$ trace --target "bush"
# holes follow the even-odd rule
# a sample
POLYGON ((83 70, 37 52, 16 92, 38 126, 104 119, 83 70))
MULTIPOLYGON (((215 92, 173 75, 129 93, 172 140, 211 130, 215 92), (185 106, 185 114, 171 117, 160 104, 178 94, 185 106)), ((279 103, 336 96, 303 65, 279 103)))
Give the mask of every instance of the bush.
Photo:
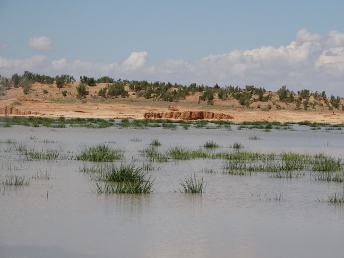
POLYGON ((120 97, 124 98, 129 96, 128 91, 125 90, 123 82, 116 82, 112 84, 107 86, 107 96, 111 97, 115 97, 122 96, 120 97))
POLYGON ((81 83, 79 83, 79 87, 78 85, 76 89, 77 89, 78 96, 79 98, 83 98, 87 95, 88 95, 89 92, 88 92, 85 84, 81 83))
POLYGON ((80 76, 80 82, 89 86, 96 86, 96 82, 94 78, 93 77, 89 78, 85 76, 80 76))
POLYGON ((20 85, 21 85, 23 89, 23 93, 26 95, 29 94, 30 90, 31 92, 32 85, 31 81, 27 78, 26 77, 22 77, 20 81, 20 85))
POLYGON ((62 91, 62 95, 65 97, 66 97, 68 92, 66 91, 62 91))
POLYGON ((98 96, 100 96, 104 98, 106 97, 107 88, 103 88, 98 91, 98 96))

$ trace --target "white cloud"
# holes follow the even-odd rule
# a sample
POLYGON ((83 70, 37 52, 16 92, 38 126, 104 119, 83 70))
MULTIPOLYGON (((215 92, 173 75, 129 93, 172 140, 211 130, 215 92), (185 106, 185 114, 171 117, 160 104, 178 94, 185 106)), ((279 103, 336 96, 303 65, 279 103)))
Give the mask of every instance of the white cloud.
POLYGON ((43 52, 50 52, 54 50, 53 46, 52 45, 54 42, 54 40, 50 38, 45 36, 40 36, 42 37, 36 37, 30 38, 29 43, 29 48, 36 49, 34 50, 39 50, 43 52))
POLYGON ((4 44, 0 44, 0 48, 9 48, 9 45, 6 43, 2 43, 4 44))
POLYGON ((146 62, 147 52, 133 52, 123 63, 122 68, 126 71, 131 70, 135 70, 143 66, 146 62))
POLYGON ((301 43, 306 42, 310 42, 317 41, 321 40, 324 36, 320 34, 314 34, 310 32, 305 28, 302 29, 298 31, 295 39, 296 41, 301 43))
POLYGON ((4 76, 10 76, 14 74, 15 73, 22 73, 26 70, 33 71, 38 70, 42 70, 45 59, 45 58, 46 57, 38 55, 40 56, 33 56, 29 58, 22 60, 11 59, 7 59, 0 57, 0 74, 4 76))
POLYGON ((343 95, 342 90, 344 79, 344 34, 337 31, 331 31, 326 35, 314 34, 302 28, 296 35, 295 40, 277 48, 266 46, 249 50, 241 50, 237 49, 221 55, 210 55, 194 62, 188 63, 183 60, 166 60, 157 65, 150 64, 147 60, 148 52, 134 52, 121 64, 114 62, 106 64, 102 63, 87 62, 80 60, 68 62, 64 57, 43 66, 44 57, 34 57, 24 60, 8 60, 0 57, 0 74, 5 75, 9 71, 13 73, 17 72, 25 67, 30 71, 40 73, 47 72, 51 75, 62 74, 69 74, 77 78, 81 75, 98 78, 104 76, 133 80, 140 80, 174 82, 188 84, 194 82, 213 86, 216 82, 220 85, 238 85, 242 87, 246 85, 253 85, 271 90, 278 90, 282 85, 286 85, 290 89, 295 91, 306 88, 312 91, 332 90, 331 94, 343 95))

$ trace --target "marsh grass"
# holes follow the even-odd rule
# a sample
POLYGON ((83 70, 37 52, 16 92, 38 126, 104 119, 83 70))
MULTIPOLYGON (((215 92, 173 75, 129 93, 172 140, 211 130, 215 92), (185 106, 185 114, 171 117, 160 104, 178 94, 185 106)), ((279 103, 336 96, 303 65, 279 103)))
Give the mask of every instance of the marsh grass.
POLYGON ((155 161, 158 162, 165 162, 169 161, 170 157, 169 156, 166 152, 159 152, 157 148, 153 146, 151 146, 149 147, 139 151, 140 155, 146 158, 151 162, 155 161))
POLYGON ((150 143, 151 146, 157 147, 162 145, 160 141, 157 139, 153 139, 150 143))
POLYGON ((81 154, 76 156, 76 160, 88 161, 99 162, 108 162, 110 161, 119 160, 123 158, 123 151, 119 149, 114 149, 110 148, 108 145, 102 144, 100 144, 95 146, 86 148, 86 150, 82 151, 81 154))
POLYGON ((196 178, 195 174, 187 178, 186 178, 182 181, 180 181, 180 185, 182 186, 182 190, 180 190, 180 192, 189 193, 200 193, 200 194, 204 193, 206 187, 206 183, 204 182, 203 178, 199 179, 196 178))
POLYGON ((130 139, 132 140, 130 141, 135 142, 141 142, 142 140, 142 139, 135 137, 130 139))
POLYGON ((334 204, 344 204, 344 193, 336 193, 333 195, 328 197, 328 202, 334 204))
POLYGON ((217 148, 220 146, 218 144, 213 141, 207 141, 203 146, 203 147, 208 148, 217 148))
POLYGON ((2 185, 9 186, 26 186, 30 184, 30 181, 27 179, 25 179, 25 176, 11 175, 6 175, 5 179, 1 182, 2 185))
POLYGON ((29 161, 30 160, 54 160, 62 157, 59 151, 60 150, 50 149, 39 151, 37 151, 33 149, 30 150, 27 150, 23 151, 23 153, 29 161))
POLYGON ((200 173, 209 173, 212 174, 217 172, 211 168, 212 169, 206 168, 202 168, 200 171, 200 173))
POLYGON ((270 175, 267 176, 270 178, 284 178, 288 179, 297 178, 304 178, 305 174, 304 172, 285 171, 277 171, 279 172, 275 172, 270 175))
POLYGON ((116 183, 107 183, 107 182, 103 184, 97 183, 93 192, 100 194, 149 194, 153 192, 152 188, 153 182, 154 181, 147 181, 142 183, 138 182, 126 182, 120 183, 114 184, 116 183))
POLYGON ((234 143, 232 144, 234 145, 230 145, 231 148, 236 149, 241 149, 245 147, 240 143, 236 142, 234 143))
POLYGON ((32 177, 32 179, 37 180, 49 180, 50 178, 50 173, 49 175, 48 171, 45 171, 44 173, 40 171, 38 172, 36 172, 32 177))
POLYGON ((1 141, 0 142, 0 143, 7 144, 15 144, 18 142, 16 140, 8 139, 7 140, 1 141))
POLYGON ((96 180, 98 181, 117 182, 140 182, 145 181, 146 174, 147 173, 143 172, 143 169, 139 167, 135 167, 133 164, 127 165, 122 164, 118 167, 111 164, 112 165, 104 166, 102 172, 97 176, 96 180))
POLYGON ((94 192, 99 193, 111 194, 115 193, 120 194, 134 194, 151 193, 154 180, 147 176, 146 172, 144 172, 142 167, 137 167, 133 164, 126 165, 122 164, 118 167, 112 164, 110 165, 102 166, 93 170, 92 172, 100 172, 93 176, 93 179, 97 181, 96 186, 94 192), (103 181, 102 185, 99 181, 103 181))
POLYGON ((41 141, 39 142, 46 143, 56 143, 56 141, 45 139, 44 139, 41 141))
POLYGON ((251 140, 260 140, 260 138, 256 135, 250 135, 249 138, 251 140))
POLYGON ((342 171, 342 173, 326 172, 322 172, 318 174, 312 174, 312 176, 315 180, 320 181, 327 181, 340 182, 338 183, 344 182, 344 175, 342 171))
POLYGON ((162 167, 157 167, 155 166, 151 163, 147 163, 143 162, 141 168, 145 171, 151 171, 158 170, 162 167))
POLYGON ((192 152, 186 147, 176 146, 169 148, 169 149, 167 153, 172 159, 179 160, 188 160, 192 158, 192 152))

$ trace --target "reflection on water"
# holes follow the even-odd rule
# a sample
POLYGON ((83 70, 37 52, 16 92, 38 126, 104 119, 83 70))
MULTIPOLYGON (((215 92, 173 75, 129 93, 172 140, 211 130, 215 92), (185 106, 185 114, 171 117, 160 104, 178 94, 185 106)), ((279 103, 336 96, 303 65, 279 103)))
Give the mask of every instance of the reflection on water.
MULTIPOLYGON (((26 161, 12 149, 10 144, 0 143, 0 179, 7 174, 26 175, 29 179, 38 172, 48 172, 50 179, 30 180, 30 186, 16 187, 1 187, 0 206, 0 257, 182 257, 342 257, 344 249, 342 242, 344 238, 344 211, 342 206, 327 204, 328 195, 343 191, 343 183, 315 181, 307 171, 304 178, 291 179, 269 178, 266 173, 255 173, 245 176, 222 174, 222 160, 203 159, 154 164, 161 169, 149 172, 155 180, 153 193, 149 195, 99 195, 92 192, 95 183, 84 173, 80 172, 79 168, 93 163, 70 160, 26 161), (204 195, 182 194, 180 181, 194 173, 199 177, 203 177, 207 184, 204 195), (214 173, 199 172, 204 168, 211 169, 214 173)), ((266 153, 278 153, 290 151, 312 154, 322 153, 342 158, 344 139, 339 131, 331 132, 305 130, 264 132, 249 130, 209 130, 205 129, 173 130, 154 128, 145 130, 109 128, 103 129, 68 128, 64 129, 28 128, 19 126, 10 128, 1 128, 0 140, 14 139, 28 148, 39 150, 56 149, 70 157, 77 154, 87 146, 104 143, 114 148, 125 149, 125 159, 116 163, 135 161, 142 165, 143 159, 137 152, 149 146, 152 139, 158 139, 162 144, 161 151, 175 145, 197 150, 207 141, 212 140, 220 145, 219 151, 229 151, 232 144, 237 142, 246 147, 245 151, 256 151, 266 153), (261 140, 249 140, 251 134, 257 135, 261 140), (132 138, 143 140, 135 143, 132 138), (48 139, 47 144, 41 141, 48 139)))

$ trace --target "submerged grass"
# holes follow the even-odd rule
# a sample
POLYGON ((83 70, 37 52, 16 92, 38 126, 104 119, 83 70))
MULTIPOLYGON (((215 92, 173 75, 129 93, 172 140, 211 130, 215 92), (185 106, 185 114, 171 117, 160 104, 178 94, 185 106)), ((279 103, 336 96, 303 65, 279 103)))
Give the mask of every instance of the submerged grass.
POLYGON ((30 181, 27 179, 25 179, 25 176, 11 175, 6 175, 5 179, 1 182, 2 185, 9 186, 26 186, 30 184, 30 181))
POLYGON ((334 204, 344 204, 344 193, 335 193, 333 196, 329 196, 328 198, 328 202, 334 204))
POLYGON ((338 183, 344 182, 344 176, 343 172, 339 173, 329 172, 322 172, 318 174, 312 174, 312 176, 315 180, 320 181, 327 181, 340 182, 338 183))
POLYGON ((48 149, 44 151, 37 151, 33 149, 29 150, 25 150, 23 153, 27 158, 29 160, 54 160, 61 157, 60 152, 57 150, 52 149, 48 149))

